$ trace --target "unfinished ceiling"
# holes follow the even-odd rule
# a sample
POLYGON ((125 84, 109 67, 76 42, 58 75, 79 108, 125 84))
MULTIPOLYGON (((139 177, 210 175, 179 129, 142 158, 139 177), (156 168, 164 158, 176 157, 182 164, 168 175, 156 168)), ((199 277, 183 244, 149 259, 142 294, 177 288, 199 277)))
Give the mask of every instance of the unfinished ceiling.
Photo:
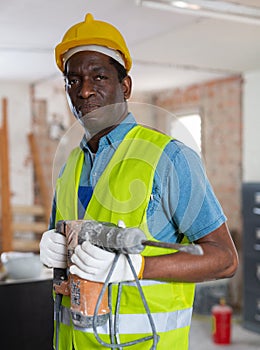
MULTIPOLYGON (((203 12, 187 11, 183 8, 147 7, 142 1, 130 0, 54 0, 9 0, 0 2, 0 62, 1 66, 0 75, 0 81, 7 80, 19 80, 35 83, 61 76, 55 65, 53 51, 55 46, 61 39, 66 30, 73 24, 84 20, 85 14, 91 12, 96 19, 107 21, 115 25, 123 34, 128 44, 134 63, 131 73, 134 81, 134 90, 153 90, 186 85, 236 74, 242 74, 249 71, 260 70, 260 19, 256 17, 260 10, 260 0, 204 1, 206 3, 246 6, 253 12, 253 20, 223 16, 203 12)), ((193 4, 204 2, 200 0, 186 1, 193 4)), ((168 0, 156 1, 164 5, 168 0)))

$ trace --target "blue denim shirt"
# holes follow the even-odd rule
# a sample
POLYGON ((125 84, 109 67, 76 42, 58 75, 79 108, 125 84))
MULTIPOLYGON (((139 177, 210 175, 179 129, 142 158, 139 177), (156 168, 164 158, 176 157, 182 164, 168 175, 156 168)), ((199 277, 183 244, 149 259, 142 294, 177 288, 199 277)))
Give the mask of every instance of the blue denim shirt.
MULTIPOLYGON (((178 140, 172 140, 165 148, 157 166, 154 179, 152 192, 147 212, 147 220, 150 233, 158 240, 168 242, 180 242, 185 234, 190 242, 197 240, 211 232, 220 226, 226 219, 221 207, 207 178, 201 159, 198 154, 178 140)), ((97 182, 118 146, 130 129, 136 125, 136 121, 130 112, 125 120, 108 134, 100 139, 98 150, 96 154, 92 153, 88 146, 84 136, 80 145, 85 155, 84 163, 80 181, 78 210, 79 212, 79 219, 83 218, 88 201, 97 182)), ((54 197, 51 219, 50 222, 50 228, 54 228, 56 206, 54 197)))

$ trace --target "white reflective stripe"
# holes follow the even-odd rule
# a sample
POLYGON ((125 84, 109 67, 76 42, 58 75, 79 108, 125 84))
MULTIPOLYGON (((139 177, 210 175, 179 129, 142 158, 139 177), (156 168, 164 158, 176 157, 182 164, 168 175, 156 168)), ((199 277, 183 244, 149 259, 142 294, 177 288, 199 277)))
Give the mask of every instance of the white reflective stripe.
MULTIPOLYGON (((164 282, 153 280, 139 280, 139 281, 142 287, 143 286, 148 286, 162 284, 169 284, 168 282, 164 282)), ((131 286, 136 286, 136 282, 135 281, 132 281, 128 282, 123 282, 120 284, 124 285, 131 286)))
MULTIPOLYGON (((173 330, 185 327, 190 326, 192 314, 192 308, 187 308, 189 309, 179 310, 174 312, 162 313, 152 313, 152 317, 155 324, 156 332, 164 332, 173 330)), ((148 318, 146 314, 119 314, 119 334, 134 334, 151 333, 151 326, 149 322, 148 318)), ((71 325, 70 310, 62 306, 61 322, 67 325, 71 325)), ((109 323, 106 324, 97 328, 99 334, 109 334, 109 323)), ((89 333, 93 333, 93 328, 82 328, 73 326, 76 329, 85 332, 89 333)))

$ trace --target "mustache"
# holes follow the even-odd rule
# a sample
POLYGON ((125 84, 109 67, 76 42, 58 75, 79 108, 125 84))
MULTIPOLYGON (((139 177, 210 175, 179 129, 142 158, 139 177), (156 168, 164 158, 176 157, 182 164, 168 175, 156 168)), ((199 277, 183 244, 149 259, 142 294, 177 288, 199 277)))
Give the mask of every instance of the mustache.
POLYGON ((78 114, 77 118, 81 125, 84 127, 86 134, 90 134, 92 136, 96 134, 105 129, 108 129, 116 125, 120 124, 120 123, 128 113, 128 108, 126 102, 122 103, 118 103, 104 106, 83 114, 81 110, 78 114))
POLYGON ((121 114, 127 109, 126 104, 126 102, 119 102, 121 103, 117 103, 106 105, 107 106, 102 106, 96 103, 85 103, 81 105, 77 108, 78 110, 79 117, 82 118, 90 116, 95 116, 96 114, 100 115, 100 114, 104 115, 108 115, 108 116, 112 114, 116 116, 121 114))
POLYGON ((79 112, 84 113, 81 111, 88 111, 85 113, 90 113, 95 110, 103 107, 99 104, 94 102, 86 102, 82 104, 78 107, 79 112))

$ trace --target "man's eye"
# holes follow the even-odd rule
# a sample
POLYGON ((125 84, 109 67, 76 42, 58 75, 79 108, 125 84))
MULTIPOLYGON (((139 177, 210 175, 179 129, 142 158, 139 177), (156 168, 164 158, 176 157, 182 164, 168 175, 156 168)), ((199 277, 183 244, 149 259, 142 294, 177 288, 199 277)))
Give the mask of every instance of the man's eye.
POLYGON ((100 80, 105 80, 106 78, 106 76, 102 75, 97 75, 95 79, 95 80, 102 81, 100 80))
POLYGON ((67 80, 67 84, 69 87, 78 85, 80 83, 79 79, 75 78, 68 78, 67 80))
POLYGON ((75 85, 80 83, 79 79, 73 78, 75 79, 70 79, 69 81, 71 85, 75 85))

